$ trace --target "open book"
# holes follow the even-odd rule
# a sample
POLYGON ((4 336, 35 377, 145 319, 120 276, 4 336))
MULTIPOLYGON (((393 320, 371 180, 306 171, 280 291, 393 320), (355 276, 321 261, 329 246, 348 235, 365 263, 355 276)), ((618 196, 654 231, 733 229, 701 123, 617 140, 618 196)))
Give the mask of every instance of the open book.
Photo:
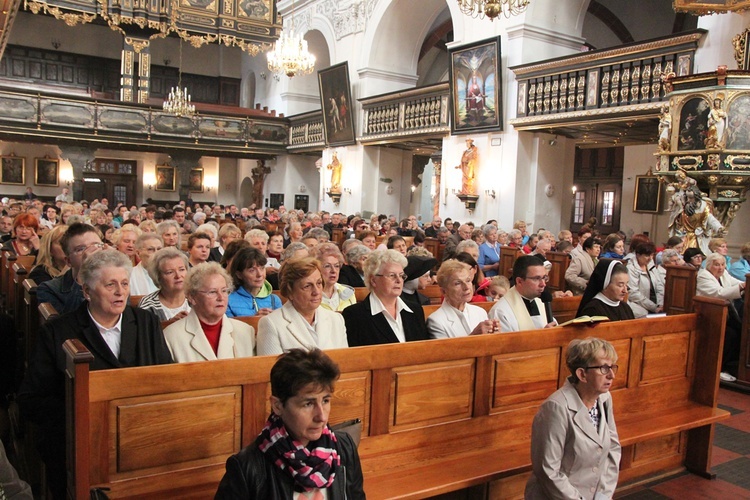
POLYGON ((592 324, 605 321, 610 321, 608 317, 604 316, 588 316, 584 315, 584 316, 577 317, 561 324, 558 326, 564 326, 576 324, 592 324))

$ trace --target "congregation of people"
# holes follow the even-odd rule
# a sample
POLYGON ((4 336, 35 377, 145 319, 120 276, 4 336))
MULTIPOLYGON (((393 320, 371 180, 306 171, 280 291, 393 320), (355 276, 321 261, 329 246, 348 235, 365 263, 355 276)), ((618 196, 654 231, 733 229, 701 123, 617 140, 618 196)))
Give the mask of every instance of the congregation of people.
MULTIPOLYGON (((422 226, 414 214, 399 221, 395 216, 373 215, 370 219, 338 213, 307 213, 297 210, 178 203, 172 207, 108 205, 107 199, 73 202, 67 193, 48 205, 37 199, 3 200, 0 233, 3 251, 36 258, 28 277, 36 281, 38 302, 51 304, 59 315, 42 325, 38 343, 20 386, 3 388, 16 394, 22 417, 40 426, 47 477, 55 498, 65 496, 64 340, 79 339, 93 355, 92 370, 281 354, 280 362, 304 367, 272 375, 272 415, 253 449, 230 459, 217 498, 247 497, 248 492, 266 497, 270 485, 253 482, 243 476, 264 473, 277 477, 281 490, 333 488, 336 467, 320 464, 319 455, 335 455, 334 462, 350 464, 344 484, 334 487, 351 498, 364 497, 355 446, 325 429, 337 369, 321 350, 550 328, 558 324, 549 305, 555 297, 581 295, 578 316, 605 316, 614 322, 663 314, 666 268, 669 264, 697 268, 697 294, 740 302, 744 294, 745 273, 750 272, 750 243, 743 245, 741 258, 730 259, 725 239, 713 238, 708 256, 673 236, 661 249, 646 235, 602 234, 588 224, 574 234, 570 230, 529 232, 524 220, 505 231, 493 219, 481 225, 436 217, 422 226), (257 457, 269 453, 281 456, 298 441, 317 446, 285 467, 299 470, 311 465, 321 476, 289 475, 268 464, 265 473, 257 457), (550 252, 568 253, 567 291, 549 292, 550 252), (518 249, 510 279, 500 274, 501 247, 518 249), (420 292, 432 285, 440 288, 441 306, 427 317, 422 307, 431 301, 420 292), (268 443, 268 436, 285 427, 288 441, 268 443), (444 251, 434 256, 424 243, 433 237, 444 251), (315 419, 316 434, 304 437, 312 424, 299 423, 301 418, 315 419), (257 331, 241 318, 258 315, 257 331), (309 416, 303 402, 312 401, 317 415, 309 416), (357 288, 367 288, 367 295, 357 300, 357 288), (334 232, 344 235, 340 244, 334 243, 334 232), (131 296, 140 296, 137 307, 131 306, 131 296)), ((569 439, 559 435, 550 444, 549 428, 561 428, 562 404, 580 406, 609 452, 596 462, 602 470, 601 493, 611 496, 616 484, 619 447, 608 390, 617 370, 617 356, 610 344, 599 342, 571 345, 568 361, 571 380, 545 403, 534 425, 532 440, 533 471, 527 497, 574 496, 576 472, 566 471, 569 439)), ((722 364, 722 379, 731 380, 737 371, 742 308, 738 302, 730 306, 722 364)), ((583 483, 597 484, 588 474, 583 483)))

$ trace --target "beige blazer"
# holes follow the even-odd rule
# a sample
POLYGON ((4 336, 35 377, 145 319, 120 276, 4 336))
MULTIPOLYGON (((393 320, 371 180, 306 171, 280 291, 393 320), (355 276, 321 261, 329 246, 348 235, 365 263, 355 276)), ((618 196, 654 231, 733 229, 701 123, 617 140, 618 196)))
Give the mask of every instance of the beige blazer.
POLYGON ((571 261, 565 273, 565 279, 569 289, 576 295, 582 295, 595 268, 595 263, 592 257, 583 250, 573 255, 571 251, 571 261))
POLYGON ((198 317, 193 309, 187 316, 168 326, 164 331, 164 336, 175 362, 188 362, 245 357, 255 356, 255 332, 253 327, 242 322, 224 316, 220 335, 218 349, 215 355, 202 329, 198 317))
POLYGON ((311 349, 315 347, 324 350, 348 347, 345 324, 341 314, 319 307, 316 312, 316 322, 315 329, 317 340, 309 330, 309 326, 304 319, 294 308, 292 302, 288 301, 281 308, 274 311, 261 319, 258 326, 257 349, 257 355, 277 355, 294 348, 311 349))
POLYGON ((617 484, 621 454, 621 449, 613 415, 611 395, 607 393, 600 396, 598 400, 600 423, 598 431, 591 421, 588 411, 571 383, 566 381, 564 386, 550 396, 541 406, 533 421, 531 447, 532 473, 526 485, 525 499, 571 498, 598 499, 612 498, 617 484))

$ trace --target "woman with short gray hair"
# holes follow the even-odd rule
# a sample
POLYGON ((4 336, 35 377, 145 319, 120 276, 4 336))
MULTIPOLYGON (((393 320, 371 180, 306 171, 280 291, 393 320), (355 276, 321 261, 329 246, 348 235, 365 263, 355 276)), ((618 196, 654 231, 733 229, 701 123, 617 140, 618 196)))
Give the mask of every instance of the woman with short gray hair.
POLYGON ((255 356, 255 330, 249 324, 226 317, 229 296, 233 289, 233 281, 227 271, 216 262, 205 262, 190 269, 186 278, 185 290, 191 309, 187 316, 167 327, 164 332, 165 338, 176 362, 190 362, 255 356))
POLYGON ((346 325, 349 347, 421 340, 426 340, 428 336, 422 306, 412 302, 408 306, 401 298, 406 275, 404 270, 408 262, 406 258, 395 250, 378 250, 369 254, 364 263, 364 281, 370 293, 363 301, 348 307, 342 311, 346 325))
POLYGON ((143 297, 139 303, 139 308, 148 309, 158 316, 161 321, 166 321, 174 318, 178 319, 186 316, 190 309, 184 290, 185 279, 189 265, 187 257, 184 253, 173 247, 167 247, 158 251, 152 256, 147 269, 150 277, 159 289, 143 297))
POLYGON ((165 220, 157 225, 157 234, 162 237, 163 241, 164 247, 175 247, 180 250, 181 242, 181 229, 178 223, 173 220, 165 220))
POLYGON ((485 276, 489 278, 499 275, 499 265, 501 246, 498 240, 498 230, 496 226, 492 224, 486 224, 482 229, 486 241, 479 246, 479 257, 477 261, 485 276))
POLYGON ((347 263, 341 267, 338 282, 342 284, 357 288, 365 287, 363 264, 366 258, 372 252, 369 248, 360 243, 351 246, 345 251, 344 256, 347 263))

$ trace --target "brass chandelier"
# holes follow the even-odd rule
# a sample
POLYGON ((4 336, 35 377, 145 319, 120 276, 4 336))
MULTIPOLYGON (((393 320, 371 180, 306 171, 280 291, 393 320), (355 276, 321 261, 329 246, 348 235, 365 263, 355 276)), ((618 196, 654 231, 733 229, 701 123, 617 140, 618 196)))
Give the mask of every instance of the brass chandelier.
POLYGON ((462 13, 469 16, 481 19, 488 18, 492 21, 502 13, 506 18, 523 13, 531 0, 457 0, 462 13))
POLYGON ((178 117, 192 117, 195 113, 195 107, 191 102, 191 97, 188 93, 186 87, 183 88, 181 79, 182 75, 181 67, 182 61, 182 38, 179 41, 179 55, 178 78, 178 85, 170 90, 168 97, 163 104, 163 110, 178 117))
POLYGON ((268 63, 268 67, 271 72, 279 74, 286 74, 290 79, 296 75, 304 75, 312 73, 315 63, 315 57, 309 53, 307 42, 301 34, 294 34, 294 2, 292 2, 290 29, 285 34, 285 30, 280 31, 280 35, 273 48, 267 55, 268 63))

